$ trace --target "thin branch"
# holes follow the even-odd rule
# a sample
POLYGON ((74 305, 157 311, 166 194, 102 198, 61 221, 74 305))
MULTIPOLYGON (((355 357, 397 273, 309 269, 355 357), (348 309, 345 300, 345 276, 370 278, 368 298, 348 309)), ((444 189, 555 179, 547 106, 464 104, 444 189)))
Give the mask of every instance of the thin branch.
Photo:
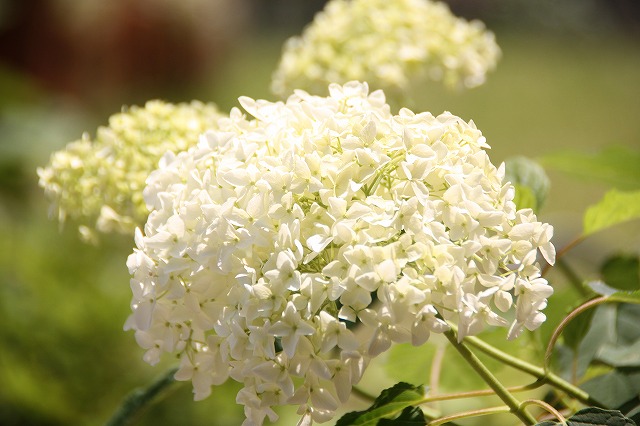
POLYGON ((535 418, 528 413, 525 408, 521 408, 520 403, 497 379, 485 365, 478 359, 476 355, 471 352, 463 342, 458 342, 456 333, 451 329, 443 333, 454 347, 463 357, 467 362, 482 378, 495 392, 498 397, 509 407, 509 411, 519 418, 525 425, 532 425, 536 424, 535 418))
POLYGON ((511 412, 511 409, 507 406, 502 406, 496 407, 469 411, 459 413, 452 415, 439 418, 429 422, 427 425, 430 426, 436 426, 451 422, 452 421, 471 417, 475 417, 494 414, 507 413, 511 412))
POLYGON ((134 416, 147 406, 162 392, 175 382, 174 376, 178 368, 172 368, 166 372, 163 376, 146 387, 133 390, 130 394, 126 396, 118 410, 104 426, 124 426, 130 423, 134 416))
POLYGON ((548 370, 553 349, 558 339, 563 331, 569 323, 583 312, 601 304, 608 302, 608 298, 604 296, 593 299, 581 305, 575 309, 565 317, 555 329, 547 346, 544 357, 544 369, 548 370))
MULTIPOLYGON (((556 263, 569 251, 584 240, 585 237, 583 235, 579 235, 579 236, 575 238, 568 244, 561 249, 556 253, 556 263)), ((542 276, 544 276, 552 266, 551 264, 547 264, 542 271, 542 276)))
POLYGON ((554 374, 544 369, 512 356, 498 349, 475 337, 468 336, 463 340, 493 358, 502 362, 507 365, 531 375, 542 381, 546 384, 550 385, 589 406, 602 406, 602 404, 595 400, 586 392, 554 374))
POLYGON ((559 411, 549 404, 541 400, 530 399, 522 402, 521 406, 532 405, 537 405, 541 407, 551 414, 563 424, 561 425, 567 426, 566 419, 559 411))

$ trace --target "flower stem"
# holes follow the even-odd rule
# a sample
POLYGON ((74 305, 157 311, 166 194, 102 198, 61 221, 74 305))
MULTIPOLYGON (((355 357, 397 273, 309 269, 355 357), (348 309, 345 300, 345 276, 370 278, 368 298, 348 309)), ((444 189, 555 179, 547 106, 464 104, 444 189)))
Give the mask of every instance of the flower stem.
POLYGON ((549 404, 540 400, 530 399, 522 402, 522 406, 531 405, 537 405, 545 410, 549 413, 553 415, 563 426, 567 426, 566 419, 559 411, 549 404))
POLYGON ((438 418, 426 424, 429 426, 436 426, 451 422, 455 420, 472 417, 510 412, 512 410, 507 406, 502 406, 496 407, 463 412, 448 416, 438 418))
MULTIPOLYGON (((472 398, 484 396, 490 396, 495 395, 495 391, 491 389, 485 389, 481 390, 462 392, 426 396, 419 404, 457 399, 472 398)), ((540 381, 537 381, 531 384, 520 386, 509 387, 505 388, 511 393, 528 391, 542 386, 544 383, 540 381)))
POLYGON ((123 426, 128 424, 137 413, 146 406, 151 403, 153 399, 175 382, 174 375, 178 368, 172 368, 166 372, 163 376, 146 387, 133 390, 129 395, 127 395, 117 411, 104 426, 123 426))
POLYGON ((541 367, 536 366, 520 359, 507 354, 479 339, 474 337, 468 336, 463 340, 467 343, 480 350, 486 354, 514 368, 529 374, 544 382, 544 383, 552 386, 586 405, 593 406, 602 406, 602 404, 592 398, 588 393, 541 367))
POLYGON ((526 425, 532 425, 536 424, 535 418, 528 413, 524 407, 521 407, 521 403, 511 394, 507 388, 502 385, 486 366, 478 359, 476 355, 471 352, 463 342, 458 342, 456 334, 452 328, 444 333, 447 338, 454 347, 463 357, 469 364, 495 392, 498 397, 507 405, 509 411, 515 415, 526 425))

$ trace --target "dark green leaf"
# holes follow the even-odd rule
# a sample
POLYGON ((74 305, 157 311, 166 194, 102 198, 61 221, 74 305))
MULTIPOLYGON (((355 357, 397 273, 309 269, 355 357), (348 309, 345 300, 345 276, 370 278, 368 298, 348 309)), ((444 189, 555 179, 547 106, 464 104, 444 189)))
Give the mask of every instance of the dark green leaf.
POLYGON ((587 392, 592 397, 607 408, 617 408, 637 395, 630 378, 623 373, 617 370, 612 371, 596 377, 585 382, 580 387, 587 392))
POLYGON ((569 347, 575 351, 577 349, 589 330, 595 311, 594 309, 589 309, 574 318, 565 328, 563 332, 564 343, 569 347))
MULTIPOLYGON (((604 345, 615 342, 616 336, 616 306, 612 304, 597 307, 592 319, 590 328, 580 343, 576 352, 565 345, 556 349, 556 358, 560 375, 566 379, 570 379, 575 375, 579 378, 583 376, 589 366, 597 356, 598 352, 604 345)), ((566 329, 563 335, 566 340, 566 329)))
POLYGON ((382 419, 378 422, 377 426, 422 426, 426 425, 427 421, 423 412, 420 408, 416 407, 406 407, 403 411, 400 416, 395 419, 382 419))
MULTIPOLYGON (((588 407, 578 412, 567 420, 567 426, 636 426, 634 421, 622 415, 619 411, 611 410, 606 410, 595 407, 588 407)), ((557 426, 562 424, 561 422, 546 421, 538 424, 535 426, 557 426)))
POLYGON ((640 305, 634 304, 620 304, 618 307, 618 313, 616 325, 617 331, 617 342, 621 345, 629 345, 633 344, 640 339, 640 305))
POLYGON ((602 278, 606 284, 617 289, 631 291, 640 289, 640 260, 637 255, 617 255, 606 260, 600 270, 602 278))
POLYGON ((544 157, 541 161, 543 166, 576 176, 582 179, 588 179, 592 181, 599 181, 620 189, 627 190, 640 189, 640 183, 640 151, 636 151, 622 146, 608 148, 597 154, 591 155, 577 151, 570 151, 559 153, 544 157))
MULTIPOLYGON (((409 419, 416 418, 416 413, 411 410, 405 410, 419 403, 424 399, 424 388, 401 382, 388 389, 382 391, 380 395, 374 402, 371 407, 366 410, 358 412, 351 412, 346 414, 337 421, 336 426, 377 426, 381 420, 385 419, 394 420, 399 418, 403 418, 408 421, 409 419)), ((393 425, 410 424, 408 423, 383 423, 381 424, 393 425)), ((421 423, 411 423, 411 425, 416 424, 426 424, 426 422, 421 423)))
POLYGON ((614 189, 607 192, 601 201, 586 210, 583 220, 583 236, 587 236, 597 232, 624 222, 640 218, 640 191, 626 192, 622 192, 614 189))

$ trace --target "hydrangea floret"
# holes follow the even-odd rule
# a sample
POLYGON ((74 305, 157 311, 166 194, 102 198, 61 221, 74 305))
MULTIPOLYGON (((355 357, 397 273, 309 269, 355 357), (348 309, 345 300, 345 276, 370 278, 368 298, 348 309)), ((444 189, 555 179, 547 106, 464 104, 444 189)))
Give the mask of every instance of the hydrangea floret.
POLYGON ((118 232, 132 234, 136 226, 143 226, 149 213, 142 194, 146 178, 156 168, 161 157, 169 150, 179 152, 197 144, 199 135, 207 129, 214 128, 217 120, 221 115, 216 106, 195 101, 189 103, 173 104, 158 100, 146 102, 144 107, 132 107, 110 117, 108 126, 99 127, 95 139, 85 133, 80 140, 69 143, 64 149, 54 153, 46 167, 38 169, 39 181, 51 203, 51 214, 63 222, 69 217, 79 224, 81 235, 86 239, 93 239, 97 233, 118 232))
POLYGON ((553 290, 540 273, 538 254, 553 263, 552 226, 538 221, 532 210, 515 210, 513 185, 503 181, 504 167, 494 167, 487 154, 487 142, 475 125, 447 112, 437 116, 403 109, 393 116, 381 90, 370 92, 366 82, 329 85, 329 97, 318 97, 298 90, 283 103, 239 98, 246 115, 236 108, 218 123, 218 130, 206 132, 195 147, 179 154, 167 153, 149 179, 144 194, 151 212, 143 231, 136 230, 136 248, 128 259, 133 295, 127 329, 132 329, 148 363, 157 363, 164 352, 177 354, 181 363, 175 378, 192 381, 196 400, 208 397, 212 386, 231 378, 244 384, 236 400, 245 407, 245 426, 276 420, 275 405, 297 404, 304 425, 329 420, 362 376, 371 358, 386 351, 394 343, 424 344, 431 336, 457 324, 460 339, 491 326, 507 327, 510 340, 526 329, 534 330, 546 319, 541 312, 553 290))
POLYGON ((272 91, 283 98, 293 93, 293 89, 302 89, 317 95, 325 95, 328 83, 345 83, 352 80, 368 81, 372 88, 385 90, 386 94, 400 98, 431 81, 443 81, 448 87, 473 87, 483 84, 489 71, 494 69, 501 53, 494 36, 480 21, 467 21, 452 14, 447 5, 429 0, 331 0, 301 35, 290 38, 285 44, 280 62, 272 80, 272 91))

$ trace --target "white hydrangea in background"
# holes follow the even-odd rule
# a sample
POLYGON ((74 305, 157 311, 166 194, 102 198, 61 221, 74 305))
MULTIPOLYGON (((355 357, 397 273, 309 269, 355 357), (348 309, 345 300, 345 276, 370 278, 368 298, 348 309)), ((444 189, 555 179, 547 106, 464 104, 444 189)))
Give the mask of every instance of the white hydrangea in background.
POLYGON ((93 141, 87 133, 78 141, 71 142, 62 150, 54 153, 46 167, 38 169, 39 183, 52 203, 51 213, 63 223, 68 217, 78 222, 82 236, 90 240, 95 238, 97 232, 118 232, 132 234, 136 226, 141 226, 145 223, 148 213, 142 194, 146 178, 156 168, 161 157, 169 150, 179 152, 197 144, 199 135, 206 130, 215 127, 217 119, 222 117, 216 106, 195 101, 188 104, 173 104, 157 100, 147 102, 144 107, 132 107, 110 117, 108 126, 100 127, 93 141))
POLYGON ((327 421, 344 401, 372 358, 396 343, 424 344, 431 334, 448 330, 447 321, 458 326, 460 339, 491 326, 508 327, 508 338, 514 338, 525 328, 533 330, 546 319, 541 312, 553 290, 540 275, 537 253, 553 263, 552 226, 538 221, 531 210, 515 211, 513 185, 503 182, 504 167, 496 168, 487 156, 485 139, 475 125, 446 112, 438 116, 403 109, 393 116, 381 90, 370 93, 366 83, 331 84, 328 97, 318 97, 299 90, 284 103, 240 98, 248 117, 237 108, 219 122, 218 130, 205 133, 197 146, 179 154, 167 153, 149 179, 144 198, 152 211, 143 231, 136 230, 136 248, 128 260, 133 294, 131 315, 125 327, 133 330, 147 362, 158 363, 163 352, 178 354, 181 364, 175 378, 192 381, 196 400, 208 397, 212 386, 231 378, 244 384, 236 400, 245 406, 246 425, 262 425, 265 418, 275 421, 274 405, 297 404, 304 423, 327 421))
POLYGON ((331 0, 299 37, 290 38, 285 45, 279 65, 273 76, 272 91, 283 98, 290 95, 294 89, 302 89, 316 95, 325 95, 328 83, 345 83, 352 80, 368 81, 372 88, 385 90, 386 94, 402 98, 429 81, 442 81, 449 87, 474 87, 484 83, 487 72, 494 69, 500 56, 500 50, 492 33, 479 21, 469 22, 454 16, 445 4, 428 0, 331 0))

